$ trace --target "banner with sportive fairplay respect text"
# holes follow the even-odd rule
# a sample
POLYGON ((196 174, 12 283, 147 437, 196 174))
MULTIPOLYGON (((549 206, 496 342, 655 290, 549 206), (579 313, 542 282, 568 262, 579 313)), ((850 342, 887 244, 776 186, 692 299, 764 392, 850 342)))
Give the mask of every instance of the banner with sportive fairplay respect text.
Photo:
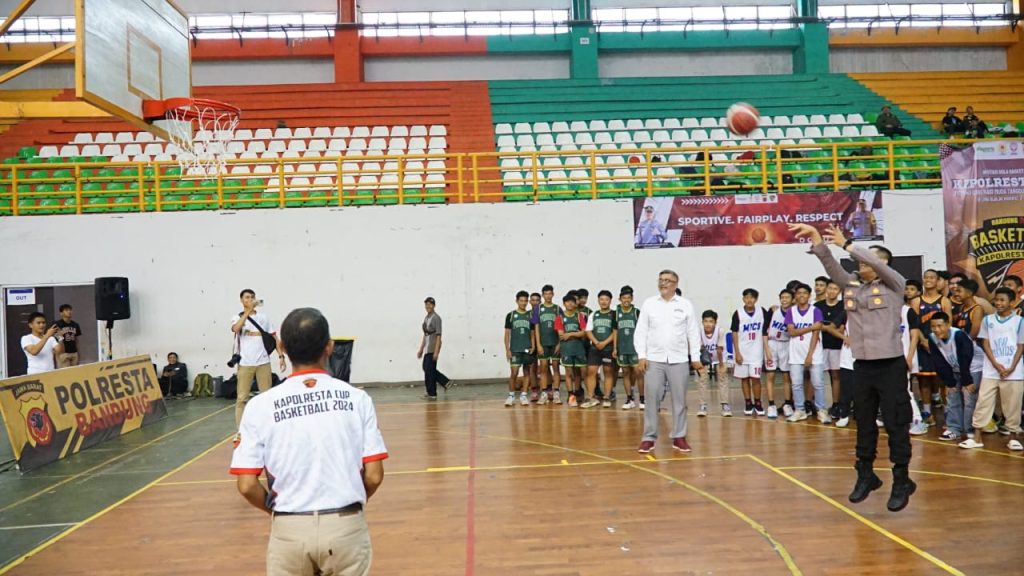
POLYGON ((153 364, 147 355, 91 364, 0 381, 0 409, 18 466, 21 471, 31 470, 165 418, 167 411, 153 364))
POLYGON ((634 247, 639 249, 652 248, 786 244, 799 242, 788 229, 788 225, 798 223, 810 224, 822 229, 831 223, 841 226, 852 239, 883 240, 882 192, 873 190, 813 193, 755 194, 705 196, 636 198, 634 202, 634 247))
POLYGON ((947 267, 951 272, 962 272, 978 280, 981 294, 987 296, 1000 286, 1007 275, 1024 276, 1024 142, 1017 140, 995 140, 976 143, 961 149, 942 144, 940 151, 944 206, 947 267))

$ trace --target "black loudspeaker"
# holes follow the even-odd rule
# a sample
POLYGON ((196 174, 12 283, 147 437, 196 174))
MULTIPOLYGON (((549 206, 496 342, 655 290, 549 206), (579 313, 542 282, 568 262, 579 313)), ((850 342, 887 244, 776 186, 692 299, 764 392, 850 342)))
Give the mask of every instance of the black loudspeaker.
POLYGON ((121 277, 101 277, 94 280, 96 319, 102 321, 110 321, 128 319, 131 315, 129 295, 129 279, 121 277))

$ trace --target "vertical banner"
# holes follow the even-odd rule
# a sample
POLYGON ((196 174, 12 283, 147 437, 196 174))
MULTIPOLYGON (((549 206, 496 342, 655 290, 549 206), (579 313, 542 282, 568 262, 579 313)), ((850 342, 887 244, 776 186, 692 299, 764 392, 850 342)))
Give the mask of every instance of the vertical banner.
POLYGON ((154 366, 147 355, 91 364, 0 381, 0 408, 13 451, 21 472, 31 470, 165 418, 167 413, 154 366))
POLYGON ((811 224, 821 228, 831 223, 842 227, 850 238, 879 241, 883 238, 882 195, 880 190, 812 193, 758 194, 638 198, 633 203, 634 229, 634 247, 638 249, 707 246, 724 246, 799 243, 788 230, 788 225, 796 223, 811 224))
POLYGON ((1024 144, 1018 140, 994 140, 987 142, 979 142, 960 150, 943 144, 940 151, 944 206, 947 267, 951 272, 962 272, 978 281, 981 295, 987 297, 1001 284, 1007 275, 1024 276, 1024 144))

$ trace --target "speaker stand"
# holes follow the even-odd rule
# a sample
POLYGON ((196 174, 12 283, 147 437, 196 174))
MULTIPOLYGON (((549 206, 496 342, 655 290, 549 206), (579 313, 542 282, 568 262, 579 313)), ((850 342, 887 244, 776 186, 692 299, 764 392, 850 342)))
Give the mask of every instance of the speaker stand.
POLYGON ((106 327, 108 343, 107 351, 106 360, 109 361, 113 359, 112 340, 112 331, 114 324, 114 320, 106 320, 106 327))

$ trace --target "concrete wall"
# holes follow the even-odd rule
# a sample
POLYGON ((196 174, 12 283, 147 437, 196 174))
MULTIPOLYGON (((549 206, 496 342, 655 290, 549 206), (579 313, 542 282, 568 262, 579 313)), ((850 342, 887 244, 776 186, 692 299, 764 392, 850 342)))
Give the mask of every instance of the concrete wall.
MULTIPOLYGON (((315 306, 327 313, 335 336, 357 336, 353 376, 355 382, 416 380, 422 376, 414 354, 419 343, 423 298, 434 295, 446 329, 442 368, 455 379, 505 376, 502 318, 512 308, 514 291, 554 283, 559 296, 569 288, 614 289, 630 283, 641 300, 655 293, 658 270, 671 267, 681 273, 681 287, 699 309, 714 308, 725 314, 737 304, 739 291, 748 286, 759 288, 767 301, 789 279, 819 276, 821 268, 801 245, 677 249, 637 251, 632 248, 632 208, 628 202, 603 200, 540 204, 415 206, 148 214, 22 217, 4 219, 0 239, 3 246, 35 246, 34 250, 6 250, 0 253, 0 285, 87 283, 99 276, 125 276, 131 279, 132 318, 115 325, 115 352, 118 357, 146 353, 158 359, 175 349, 196 373, 226 374, 232 343, 229 318, 239 310, 238 291, 251 286, 267 303, 266 310, 278 324, 292 307, 315 306), (75 238, 75 258, 66 258, 66 238, 75 238)), ((898 255, 924 255, 924 267, 944 265, 942 200, 939 191, 898 192, 885 194, 886 243, 898 255)))
POLYGON ((921 47, 917 48, 831 48, 830 53, 830 68, 832 72, 843 73, 870 72, 950 71, 969 70, 1006 70, 1006 49, 1002 47, 921 47))
POLYGON ((289 59, 283 60, 206 61, 193 62, 192 79, 194 86, 215 85, 266 85, 279 84, 334 83, 334 65, 332 59, 289 59))
POLYGON ((403 57, 365 58, 364 73, 367 81, 497 80, 516 79, 556 79, 569 77, 569 53, 561 54, 497 54, 469 56, 403 57))
POLYGON ((775 74, 789 74, 793 73, 792 52, 787 50, 730 50, 726 51, 665 52, 654 51, 601 53, 599 61, 599 73, 601 77, 642 77, 701 76, 775 74))

